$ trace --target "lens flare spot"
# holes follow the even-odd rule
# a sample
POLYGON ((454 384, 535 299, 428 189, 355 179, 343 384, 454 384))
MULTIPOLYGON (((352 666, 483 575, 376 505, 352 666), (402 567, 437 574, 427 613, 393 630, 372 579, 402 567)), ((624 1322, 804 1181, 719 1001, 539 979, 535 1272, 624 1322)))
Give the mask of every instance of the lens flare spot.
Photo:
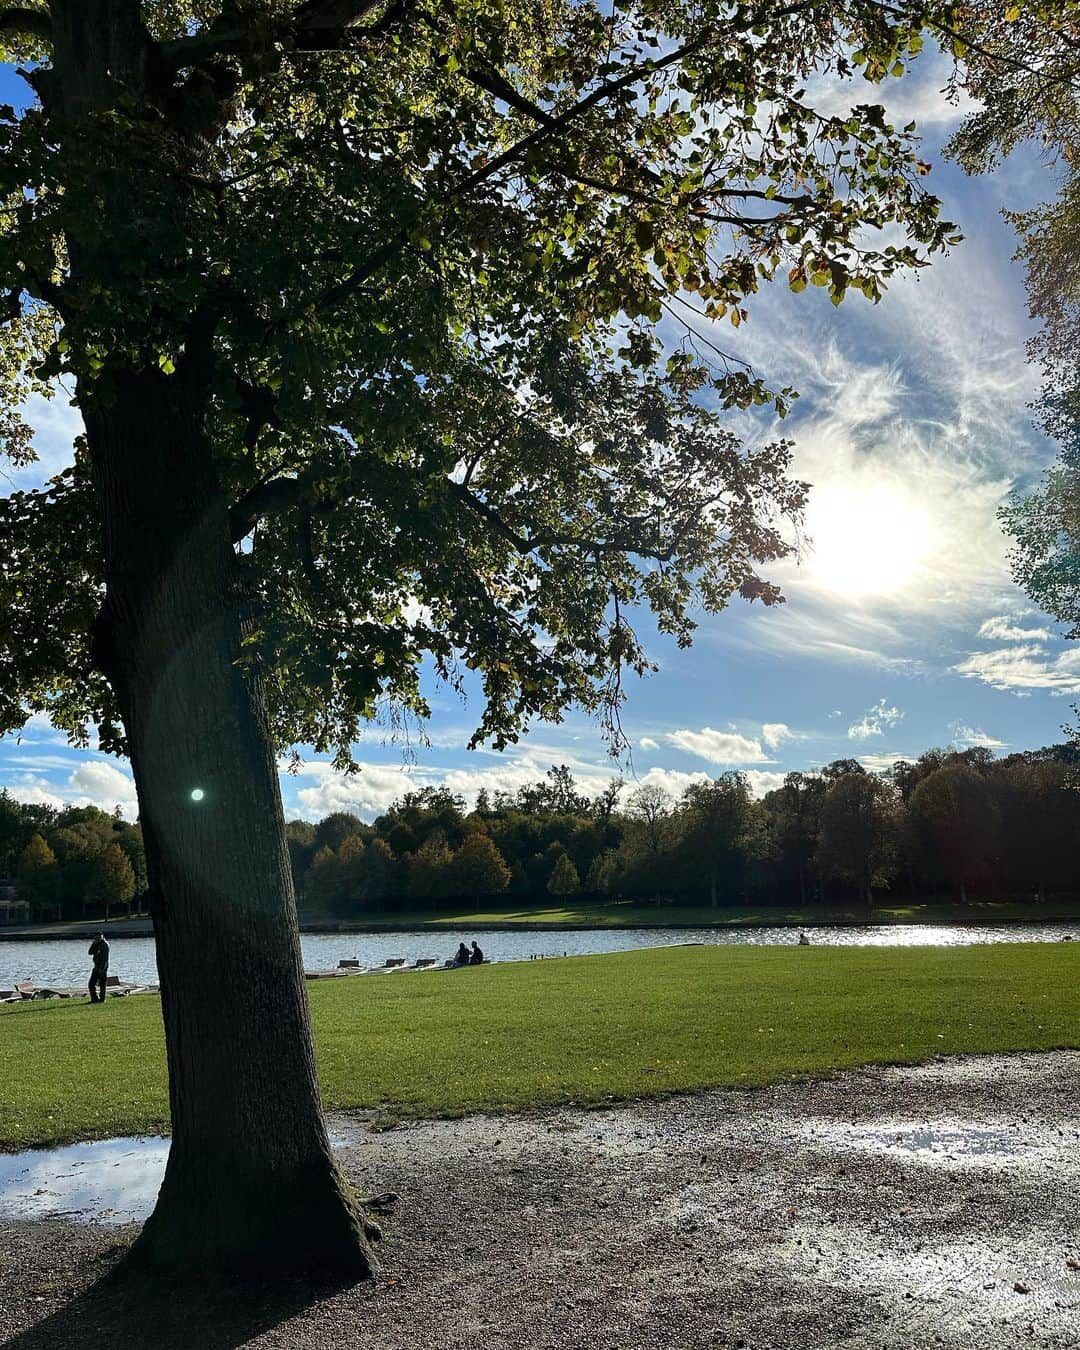
POLYGON ((205 794, 203 789, 197 787, 192 790, 190 794, 191 800, 196 803, 201 802, 204 798, 205 794))

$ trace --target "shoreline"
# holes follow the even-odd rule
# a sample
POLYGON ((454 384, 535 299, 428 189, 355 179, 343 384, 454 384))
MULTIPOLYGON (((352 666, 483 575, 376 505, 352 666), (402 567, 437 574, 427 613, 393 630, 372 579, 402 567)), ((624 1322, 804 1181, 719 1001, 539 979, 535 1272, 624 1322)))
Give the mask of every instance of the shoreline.
MULTIPOLYGON (((464 914, 459 920, 452 916, 436 920, 379 922, 300 920, 300 934, 327 935, 433 933, 453 933, 457 927, 472 932, 612 932, 652 929, 679 931, 764 929, 936 927, 951 926, 1039 926, 1051 923, 1080 924, 1080 908, 1073 914, 1006 916, 991 914, 914 915, 894 918, 817 918, 809 914, 798 919, 743 918, 711 921, 651 920, 645 918, 620 922, 566 922, 479 920, 464 914)), ((152 921, 147 917, 129 920, 74 921, 63 925, 22 925, 0 928, 0 942, 87 940, 103 930, 111 939, 153 937, 152 921)))

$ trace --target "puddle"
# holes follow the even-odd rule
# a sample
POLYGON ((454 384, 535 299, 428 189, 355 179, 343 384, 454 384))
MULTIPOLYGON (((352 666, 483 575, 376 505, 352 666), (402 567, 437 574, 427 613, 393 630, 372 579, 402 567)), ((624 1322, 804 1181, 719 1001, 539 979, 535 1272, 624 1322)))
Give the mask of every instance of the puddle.
POLYGON ((1028 1161, 1047 1152, 1044 1144, 1036 1141, 1020 1127, 987 1126, 958 1121, 929 1124, 898 1121, 881 1121, 868 1124, 846 1124, 819 1121, 805 1126, 801 1132, 809 1141, 902 1157, 914 1157, 927 1162, 972 1163, 1004 1161, 1021 1159, 1028 1161))
POLYGON ((168 1154, 169 1139, 157 1137, 115 1139, 77 1144, 55 1149, 0 1155, 0 1219, 73 1218, 119 1224, 145 1219, 154 1206, 168 1154))
MULTIPOLYGON (((0 1220, 36 1220, 53 1218, 118 1225, 145 1220, 154 1207, 169 1152, 170 1139, 152 1136, 119 1138, 75 1144, 54 1149, 25 1151, 15 1154, 0 1154, 0 1220)), ((331 1144, 337 1149, 355 1142, 355 1133, 338 1128, 330 1133, 331 1144)))

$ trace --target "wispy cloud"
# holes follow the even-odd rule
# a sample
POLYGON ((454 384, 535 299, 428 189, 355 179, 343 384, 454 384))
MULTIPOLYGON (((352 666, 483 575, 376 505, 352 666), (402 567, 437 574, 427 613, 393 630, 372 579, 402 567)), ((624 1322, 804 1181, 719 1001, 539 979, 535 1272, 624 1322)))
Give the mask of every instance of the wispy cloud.
POLYGON ((1034 690, 1048 690, 1059 695, 1075 695, 1080 693, 1080 649, 1067 649, 1054 654, 1038 644, 1021 644, 991 651, 974 653, 953 667, 957 674, 982 681, 994 688, 1023 695, 1034 690))
POLYGON ((984 620, 978 631, 978 637, 1004 641, 1037 642, 1050 640, 1052 636, 1051 630, 1045 627, 1025 628, 1009 620, 1008 616, 995 616, 984 620))
POLYGON ((962 748, 973 747, 981 747, 991 749, 1005 749, 1008 743, 988 734, 981 729, 972 727, 962 722, 952 723, 953 743, 962 748))
POLYGON ((912 754, 898 751, 889 753, 862 753, 857 756, 859 762, 872 773, 883 773, 889 771, 897 761, 903 761, 914 762, 919 756, 912 754))
POLYGON ((886 699, 882 698, 859 719, 848 727, 847 735, 851 739, 864 739, 884 734, 885 730, 894 726, 903 719, 904 713, 897 707, 888 705, 886 699))

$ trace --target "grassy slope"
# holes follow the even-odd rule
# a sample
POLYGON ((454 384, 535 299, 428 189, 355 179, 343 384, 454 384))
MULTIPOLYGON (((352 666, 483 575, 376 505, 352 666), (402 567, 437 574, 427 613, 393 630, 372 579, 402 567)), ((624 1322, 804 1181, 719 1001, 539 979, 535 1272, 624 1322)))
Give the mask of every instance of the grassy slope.
MULTIPOLYGON (((311 994, 324 1099, 330 1107, 379 1107, 393 1114, 437 1115, 479 1109, 507 1109, 726 1085, 749 1085, 870 1062, 914 1062, 936 1054, 1080 1047, 1080 949, 1080 944, 1004 944, 962 948, 684 948, 514 964, 424 975, 374 977, 313 984, 311 994)), ((86 1003, 9 1006, 0 1010, 0 1148, 164 1129, 167 1098, 158 1000, 142 996, 95 1008, 86 1003)))
MULTIPOLYGON (((762 924, 804 926, 868 922, 864 911, 848 906, 801 908, 796 904, 724 906, 720 908, 584 899, 526 907, 492 900, 435 911, 399 911, 361 915, 352 920, 307 909, 301 911, 301 925, 309 932, 326 928, 360 932, 432 930, 465 928, 471 930, 529 928, 719 927, 762 924)), ((965 906, 949 900, 919 902, 896 899, 874 906, 873 921, 882 924, 943 923, 980 924, 1069 921, 1080 923, 1080 897, 1060 897, 1037 905, 1028 900, 975 901, 965 906)), ((42 936, 87 938, 100 928, 122 930, 131 927, 136 934, 151 936, 150 920, 119 917, 109 920, 69 921, 25 929, 21 926, 0 929, 0 940, 21 940, 42 936)))
MULTIPOLYGON (((866 912, 848 907, 800 908, 796 906, 735 906, 713 909, 707 906, 684 906, 572 900, 564 904, 523 908, 505 906, 462 908, 437 912, 407 911, 363 916, 354 921, 344 921, 349 928, 402 930, 419 928, 550 927, 612 928, 666 926, 715 926, 769 924, 815 925, 827 923, 866 923, 866 912)), ((946 901, 928 903, 898 902, 874 907, 874 923, 979 923, 1041 922, 1080 919, 1080 900, 1070 899, 1035 905, 1028 901, 1003 901, 975 903, 966 906, 946 901)), ((319 915, 305 912, 305 921, 318 923, 319 915)))

